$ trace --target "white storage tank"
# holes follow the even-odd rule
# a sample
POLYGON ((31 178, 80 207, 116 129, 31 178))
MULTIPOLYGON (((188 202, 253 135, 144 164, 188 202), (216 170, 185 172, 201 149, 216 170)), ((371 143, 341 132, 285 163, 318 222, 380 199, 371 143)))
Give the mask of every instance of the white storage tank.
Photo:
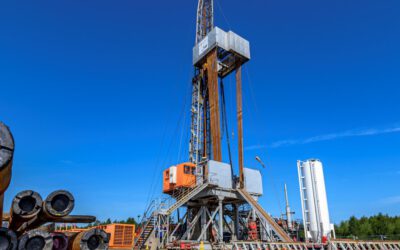
POLYGON ((323 166, 320 160, 313 159, 302 162, 298 160, 298 171, 301 197, 303 214, 303 219, 305 234, 307 241, 320 242, 330 238, 332 229, 330 221, 326 191, 323 170, 323 166))

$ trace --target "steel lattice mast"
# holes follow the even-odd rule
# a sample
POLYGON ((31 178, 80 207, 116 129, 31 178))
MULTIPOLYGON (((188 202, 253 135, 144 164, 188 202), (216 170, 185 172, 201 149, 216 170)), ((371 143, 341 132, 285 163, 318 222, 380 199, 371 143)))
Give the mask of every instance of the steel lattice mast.
MULTIPOLYGON (((191 138, 189 147, 190 161, 196 164, 204 157, 211 158, 211 152, 209 149, 211 146, 211 139, 209 117, 210 117, 209 110, 209 106, 207 88, 205 85, 205 80, 201 68, 195 66, 195 77, 193 78, 191 116, 191 138)), ((198 2, 196 22, 196 36, 195 43, 196 45, 205 38, 210 31, 214 28, 214 15, 213 0, 199 0, 198 2)))
POLYGON ((213 2, 213 0, 199 0, 197 9, 196 30, 196 44, 200 42, 214 27, 213 2))

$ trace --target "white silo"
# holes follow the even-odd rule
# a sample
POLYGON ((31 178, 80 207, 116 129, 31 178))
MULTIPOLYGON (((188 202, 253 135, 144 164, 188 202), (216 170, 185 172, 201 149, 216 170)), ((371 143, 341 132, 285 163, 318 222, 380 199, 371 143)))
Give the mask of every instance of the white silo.
POLYGON ((332 227, 330 223, 329 213, 327 199, 322 162, 318 160, 313 159, 303 162, 298 160, 298 171, 303 215, 303 219, 305 235, 307 241, 320 242, 324 239, 330 238, 332 227))

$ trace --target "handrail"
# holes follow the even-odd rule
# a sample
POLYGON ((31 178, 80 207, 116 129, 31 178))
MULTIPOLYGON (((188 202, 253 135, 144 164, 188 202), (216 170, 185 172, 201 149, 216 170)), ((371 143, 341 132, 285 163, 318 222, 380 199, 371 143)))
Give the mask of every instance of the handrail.
POLYGON ((146 221, 148 217, 147 215, 152 208, 154 207, 155 203, 156 200, 152 200, 151 202, 143 214, 142 219, 138 225, 142 225, 142 223, 146 221))

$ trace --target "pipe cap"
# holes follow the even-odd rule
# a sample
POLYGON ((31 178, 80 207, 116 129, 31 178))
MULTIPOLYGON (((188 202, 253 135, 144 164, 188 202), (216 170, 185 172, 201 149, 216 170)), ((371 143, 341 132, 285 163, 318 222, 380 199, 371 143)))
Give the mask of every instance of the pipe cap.
POLYGON ((0 170, 1 170, 9 164, 13 157, 14 147, 14 140, 12 134, 10 130, 4 123, 0 122, 0 170))

